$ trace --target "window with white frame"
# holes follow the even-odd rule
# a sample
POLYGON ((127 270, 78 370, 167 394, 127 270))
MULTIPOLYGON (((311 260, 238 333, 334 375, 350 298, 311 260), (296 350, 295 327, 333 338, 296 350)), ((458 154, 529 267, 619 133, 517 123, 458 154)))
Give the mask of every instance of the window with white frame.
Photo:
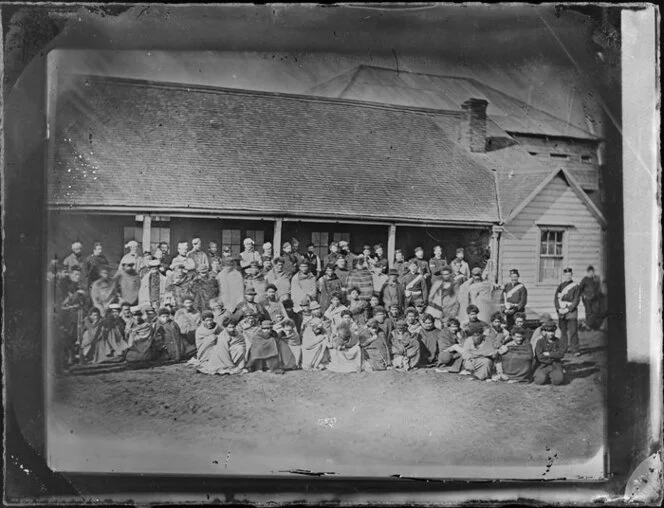
POLYGON ((561 279, 564 262, 564 249, 565 233, 564 229, 557 228, 541 228, 541 233, 539 259, 539 283, 558 283, 561 279))

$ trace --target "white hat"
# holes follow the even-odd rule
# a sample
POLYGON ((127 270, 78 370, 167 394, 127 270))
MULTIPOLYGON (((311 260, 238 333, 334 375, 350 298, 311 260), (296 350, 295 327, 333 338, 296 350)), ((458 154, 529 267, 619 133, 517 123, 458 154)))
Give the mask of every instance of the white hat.
POLYGON ((72 243, 71 248, 73 249, 77 246, 78 246, 82 247, 82 243, 78 241, 74 241, 76 242, 72 243))
POLYGON ((141 312, 141 308, 137 305, 130 307, 130 311, 133 315, 134 314, 138 312, 141 312))
POLYGON ((149 267, 159 267, 160 265, 160 261, 156 259, 153 259, 149 261, 148 264, 149 267))
POLYGON ((136 264, 136 256, 131 254, 126 254, 121 260, 120 264, 122 265, 131 264, 136 264))
POLYGON ((134 240, 130 240, 126 245, 127 248, 132 247, 136 247, 138 246, 138 242, 134 240))
POLYGON ((117 303, 113 303, 109 305, 108 308, 112 310, 117 310, 121 309, 121 305, 117 303))
POLYGON ((243 243, 244 245, 253 244, 255 243, 253 239, 249 238, 246 238, 243 243))

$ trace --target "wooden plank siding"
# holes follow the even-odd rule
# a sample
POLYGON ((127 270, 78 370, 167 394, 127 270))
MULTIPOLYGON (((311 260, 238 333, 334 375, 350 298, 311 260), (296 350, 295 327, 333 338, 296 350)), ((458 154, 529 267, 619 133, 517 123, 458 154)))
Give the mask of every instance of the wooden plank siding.
MULTIPOLYGON (((600 223, 569 186, 561 174, 551 181, 531 203, 516 217, 506 225, 501 242, 501 251, 499 259, 499 268, 503 283, 509 279, 509 269, 514 268, 519 269, 522 281, 529 290, 528 309, 539 314, 543 312, 554 313, 553 297, 557 283, 539 283, 539 253, 541 234, 540 226, 558 226, 565 229, 563 256, 563 266, 570 266, 574 272, 574 280, 580 281, 584 274, 588 265, 593 265, 600 276, 604 277, 605 234, 600 223)), ((583 317, 584 311, 581 305, 580 313, 583 317)))

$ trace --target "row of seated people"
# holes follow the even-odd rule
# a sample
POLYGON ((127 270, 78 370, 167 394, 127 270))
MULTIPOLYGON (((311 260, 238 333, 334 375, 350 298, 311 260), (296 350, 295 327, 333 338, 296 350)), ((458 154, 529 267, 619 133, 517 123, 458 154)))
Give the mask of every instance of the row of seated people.
POLYGON ((542 317, 542 326, 533 333, 523 327, 525 316, 518 315, 510 331, 502 313, 495 313, 490 324, 479 320, 477 306, 468 306, 468 322, 461 325, 455 317, 442 324, 430 315, 409 307, 403 316, 387 313, 383 307, 376 308, 372 317, 360 325, 347 308, 335 320, 325 316, 319 303, 313 300, 299 320, 292 319, 292 309, 284 308, 284 314, 275 313, 273 319, 247 309, 232 313, 225 312, 211 301, 214 310, 201 312, 194 308, 192 298, 187 298, 184 307, 176 311, 166 306, 157 312, 151 306, 131 307, 113 304, 104 320, 96 308, 91 309, 80 344, 80 356, 85 361, 99 363, 121 359, 128 362, 189 359, 199 372, 207 374, 239 374, 266 370, 277 373, 296 369, 350 372, 391 370, 407 371, 423 368, 433 368, 442 373, 454 373, 488 381, 527 382, 562 384, 565 380, 562 362, 567 345, 557 332, 555 322, 547 316, 542 317))

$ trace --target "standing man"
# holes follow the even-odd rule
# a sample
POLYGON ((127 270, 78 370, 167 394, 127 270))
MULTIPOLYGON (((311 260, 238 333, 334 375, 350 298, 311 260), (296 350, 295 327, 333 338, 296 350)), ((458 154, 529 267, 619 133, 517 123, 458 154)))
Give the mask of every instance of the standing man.
POLYGON ((283 265, 283 269, 286 274, 290 277, 292 277, 298 269, 299 261, 298 256, 293 252, 293 248, 291 242, 284 242, 282 246, 282 253, 281 257, 284 261, 283 265))
POLYGON ((254 240, 250 238, 246 238, 243 243, 244 247, 244 251, 240 255, 241 260, 240 265, 243 272, 251 265, 251 262, 257 262, 262 267, 262 258, 261 254, 253 249, 255 244, 254 240))
POLYGON ((158 247, 162 252, 163 256, 162 257, 162 263, 168 266, 171 262, 170 249, 168 242, 163 241, 159 243, 158 247))
POLYGON ((418 263, 413 259, 408 266, 408 272, 403 276, 401 281, 404 287, 405 307, 409 307, 414 304, 415 300, 420 299, 424 301, 428 301, 428 290, 425 278, 423 274, 419 272, 418 263))
POLYGON ((314 250, 316 246, 312 243, 308 243, 307 251, 304 255, 304 259, 308 262, 309 266, 309 271, 314 277, 318 277, 318 275, 321 271, 321 261, 318 255, 317 256, 314 250))
POLYGON ((354 263, 356 256, 350 251, 350 247, 348 242, 344 240, 339 241, 339 250, 341 255, 343 255, 346 260, 346 266, 350 268, 355 267, 354 263))
POLYGON ((351 271, 346 282, 349 294, 350 292, 350 288, 355 287, 359 288, 359 298, 367 302, 369 301, 374 292, 374 284, 372 275, 367 266, 367 260, 362 256, 357 256, 355 259, 355 265, 354 270, 351 271))
POLYGON ((511 269, 509 273, 510 275, 510 282, 506 283, 502 293, 502 297, 504 308, 504 313, 507 320, 507 325, 510 330, 514 324, 515 314, 525 312, 527 301, 527 290, 523 283, 519 282, 519 271, 516 269, 511 269))
MULTIPOLYGON (((482 269, 476 266, 472 271, 472 278, 468 287, 468 296, 470 304, 476 305, 479 309, 479 319, 483 321, 489 322, 494 311, 494 305, 492 297, 493 287, 491 281, 482 280, 482 269)), ((465 304, 461 302, 461 308, 465 304)))
POLYGON ((140 287, 138 295, 138 302, 140 306, 150 305, 153 309, 158 310, 165 302, 166 277, 159 270, 159 260, 151 260, 148 264, 149 268, 149 272, 142 277, 140 283, 140 287))
POLYGON ((65 272, 69 273, 74 266, 81 268, 84 262, 82 255, 82 246, 81 242, 75 241, 71 246, 71 254, 64 259, 63 263, 65 272))
POLYGON ((202 243, 200 237, 196 237, 192 239, 192 250, 186 255, 195 262, 195 269, 198 274, 207 274, 210 269, 210 262, 206 253, 202 251, 202 243))
POLYGON ((330 264, 335 265, 339 254, 339 247, 337 242, 332 242, 329 246, 329 252, 325 258, 324 262, 325 266, 330 265, 330 264))
POLYGON ((335 272, 335 265, 330 264, 325 267, 325 273, 317 282, 317 286, 321 307, 323 314, 327 309, 331 302, 331 295, 336 292, 340 292, 342 287, 341 282, 335 272))
POLYGON ((576 356, 580 356, 578 334, 578 306, 580 302, 581 292, 578 284, 572 281, 572 269, 568 267, 563 270, 563 281, 556 290, 554 297, 554 303, 559 319, 559 325, 561 332, 562 342, 569 345, 570 353, 576 356))
POLYGON ((424 251, 422 247, 419 246, 415 248, 415 257, 410 261, 416 263, 418 268, 418 273, 422 275, 428 288, 429 281, 431 277, 431 273, 430 269, 429 264, 424 258, 424 251))
POLYGON ((272 260, 274 256, 272 243, 268 242, 264 242, 262 248, 262 252, 261 256, 263 260, 267 259, 272 260))
POLYGON ((429 261, 429 269, 431 274, 433 274, 433 278, 437 278, 436 274, 441 274, 442 277, 442 269, 447 266, 447 261, 443 254, 442 248, 439 244, 433 247, 433 257, 429 261))
POLYGON ((108 259, 102 254, 103 248, 101 242, 95 242, 93 248, 93 252, 85 261, 85 280, 90 288, 94 282, 100 278, 100 268, 103 267, 108 266, 108 259))
POLYGON ((585 324, 588 329, 597 330, 601 326, 603 319, 601 308, 601 290, 600 277, 595 274, 594 266, 588 266, 586 275, 581 281, 579 285, 581 296, 585 310, 585 324))
POLYGON ((120 269, 115 277, 117 284, 120 300, 128 303, 133 306, 138 304, 139 296, 139 292, 141 281, 132 259, 128 259, 125 264, 121 265, 120 269))
POLYGON ((383 286, 381 290, 380 297, 385 308, 389 309, 392 305, 396 305, 400 309, 404 309, 404 289, 402 284, 399 280, 399 271, 395 268, 391 268, 388 273, 388 279, 383 286))
POLYGON ((274 267, 265 275, 265 280, 267 284, 271 284, 275 286, 277 290, 277 298, 281 299, 284 296, 290 294, 290 282, 291 278, 289 273, 285 271, 285 260, 281 257, 276 257, 273 262, 274 267))
POLYGON ((384 253, 383 244, 375 244, 374 247, 374 251, 375 265, 381 267, 383 274, 387 273, 389 268, 389 264, 387 258, 385 258, 384 253))
POLYGON ((395 249, 395 259, 393 264, 393 268, 397 270, 400 280, 408 271, 408 263, 406 263, 404 255, 402 249, 395 249))
POLYGON ((339 280, 341 285, 341 300, 345 302, 346 301, 347 291, 348 287, 347 282, 350 272, 347 268, 347 264, 346 259, 342 254, 338 254, 336 261, 335 273, 339 280))

